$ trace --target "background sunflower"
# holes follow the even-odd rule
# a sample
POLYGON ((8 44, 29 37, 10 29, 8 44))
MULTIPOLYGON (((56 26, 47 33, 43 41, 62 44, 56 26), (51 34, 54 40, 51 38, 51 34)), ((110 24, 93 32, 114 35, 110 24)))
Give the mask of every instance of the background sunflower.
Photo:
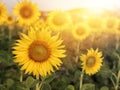
POLYGON ((7 17, 7 9, 4 4, 0 2, 0 25, 2 25, 6 19, 7 17))
POLYGON ((28 0, 23 0, 23 1, 18 3, 14 8, 14 13, 17 17, 17 19, 19 23, 24 25, 28 25, 28 26, 35 22, 37 20, 38 20, 41 14, 37 5, 38 4, 35 4, 28 0))
POLYGON ((59 31, 68 29, 69 27, 72 23, 70 15, 66 12, 58 10, 57 11, 53 11, 48 14, 47 23, 49 27, 50 25, 50 28, 54 31, 59 31))
POLYGON ((74 38, 80 40, 84 40, 90 33, 90 27, 86 24, 88 23, 80 23, 78 24, 77 24, 73 27, 72 32, 74 38))

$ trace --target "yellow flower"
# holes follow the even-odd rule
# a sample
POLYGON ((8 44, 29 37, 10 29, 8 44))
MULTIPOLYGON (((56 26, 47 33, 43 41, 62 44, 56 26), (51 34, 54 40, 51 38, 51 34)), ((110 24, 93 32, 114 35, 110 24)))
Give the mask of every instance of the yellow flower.
POLYGON ((36 30, 40 30, 46 28, 47 28, 47 26, 45 22, 46 21, 38 20, 29 27, 36 30))
POLYGON ((70 10, 67 12, 70 14, 72 21, 72 22, 74 25, 80 23, 80 22, 84 22, 86 20, 87 16, 89 13, 89 11, 87 9, 83 8, 78 8, 70 10))
POLYGON ((15 23, 15 19, 13 15, 12 14, 8 14, 7 17, 6 21, 5 22, 6 24, 11 25, 15 23))
POLYGON ((40 75, 44 77, 45 76, 48 74, 51 74, 49 73, 54 72, 54 69, 58 69, 59 65, 60 67, 62 63, 63 62, 59 59, 65 57, 65 54, 64 45, 61 45, 63 41, 64 40, 59 39, 59 35, 58 34, 54 36, 51 36, 51 32, 45 29, 41 30, 42 31, 38 30, 32 30, 32 29, 28 31, 28 35, 22 34, 21 35, 21 39, 19 40, 17 40, 17 42, 13 48, 14 49, 13 54, 15 54, 15 58, 14 62, 19 63, 19 65, 22 65, 21 70, 25 70, 25 73, 29 73, 27 74, 33 73, 33 75, 38 76, 40 75))
POLYGON ((88 51, 86 55, 84 54, 80 56, 80 60, 82 61, 82 69, 86 71, 84 72, 89 75, 92 75, 96 73, 100 70, 100 68, 102 65, 103 58, 102 57, 102 52, 98 52, 98 49, 95 50, 92 49, 88 50, 88 51))
POLYGON ((104 22, 105 27, 104 25, 105 28, 105 31, 112 33, 115 33, 118 28, 119 24, 120 21, 118 17, 114 16, 112 17, 106 17, 104 20, 105 24, 104 22))
POLYGON ((0 2, 0 25, 3 24, 6 19, 7 15, 7 9, 4 4, 0 2))
POLYGON ((17 4, 15 8, 14 7, 14 12, 17 17, 17 19, 20 24, 21 26, 21 24, 30 26, 31 24, 35 22, 35 21, 39 19, 39 17, 41 14, 38 8, 37 4, 32 3, 31 1, 25 0, 17 4))
POLYGON ((85 24, 82 23, 78 23, 80 24, 76 24, 73 28, 72 33, 74 37, 75 38, 79 40, 83 40, 84 39, 89 35, 90 31, 90 29, 88 25, 84 23, 85 24))
POLYGON ((120 18, 118 24, 116 31, 117 32, 115 33, 120 35, 120 18))
POLYGON ((99 16, 94 17, 96 16, 92 17, 94 16, 90 16, 90 17, 86 19, 86 23, 88 23, 88 24, 94 33, 95 32, 99 32, 97 31, 102 32, 104 28, 103 18, 99 16))
POLYGON ((64 30, 69 28, 71 23, 72 23, 70 16, 67 12, 63 11, 65 12, 61 11, 54 11, 50 12, 48 16, 47 21, 48 26, 50 26, 50 27, 53 31, 57 31, 64 30))

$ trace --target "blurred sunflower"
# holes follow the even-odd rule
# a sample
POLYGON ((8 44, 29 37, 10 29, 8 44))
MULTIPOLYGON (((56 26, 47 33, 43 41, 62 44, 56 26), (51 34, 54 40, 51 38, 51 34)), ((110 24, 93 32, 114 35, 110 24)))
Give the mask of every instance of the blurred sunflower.
POLYGON ((25 70, 25 73, 29 73, 27 74, 33 73, 33 75, 38 76, 40 75, 44 77, 45 76, 48 74, 51 74, 49 73, 54 72, 54 69, 58 69, 58 68, 62 63, 63 62, 59 59, 65 57, 65 50, 63 49, 64 47, 64 45, 61 45, 63 41, 64 40, 59 39, 59 35, 58 34, 54 36, 51 36, 51 32, 47 30, 43 29, 43 30, 39 31, 41 30, 30 30, 28 31, 28 35, 22 34, 21 35, 21 39, 19 40, 17 40, 17 42, 13 48, 14 49, 13 54, 15 54, 15 58, 14 62, 19 63, 19 65, 22 65, 21 70, 25 70))
POLYGON ((84 72, 89 75, 92 75, 96 73, 100 70, 100 68, 102 65, 103 58, 102 57, 102 52, 98 52, 98 49, 95 50, 91 49, 89 50, 88 51, 86 55, 84 55, 84 54, 80 56, 80 60, 82 61, 82 69, 86 71, 84 72))
POLYGON ((30 1, 28 0, 23 0, 22 2, 18 3, 14 9, 14 12, 17 17, 17 19, 20 25, 23 24, 24 25, 28 25, 29 26, 37 20, 38 20, 41 14, 37 5, 37 4, 32 3, 31 0, 30 1))
POLYGON ((64 30, 69 28, 71 23, 72 23, 70 15, 66 12, 64 10, 64 12, 59 10, 58 11, 54 11, 50 12, 48 16, 47 21, 48 26, 50 26, 50 27, 53 31, 57 31, 64 30))
POLYGON ((11 25, 15 23, 15 19, 13 15, 12 14, 8 14, 7 17, 6 22, 5 20, 6 24, 11 25))
POLYGON ((38 20, 29 27, 35 30, 40 30, 48 27, 47 26, 47 25, 45 21, 38 20))
POLYGON ((74 37, 75 38, 79 40, 83 40, 84 39, 90 34, 90 30, 89 26, 85 23, 78 23, 80 24, 76 24, 73 28, 72 33, 74 37))
POLYGON ((4 4, 0 2, 0 25, 3 24, 6 19, 7 15, 7 9, 4 4))
POLYGON ((88 16, 89 12, 86 8, 77 8, 75 9, 69 10, 68 13, 70 14, 72 22, 74 25, 80 23, 80 22, 84 22, 89 15, 88 16))
POLYGON ((116 33, 119 34, 120 34, 120 20, 119 18, 118 26, 116 30, 116 33))
POLYGON ((15 20, 14 15, 10 14, 8 14, 6 20, 5 19, 5 24, 8 26, 9 30, 13 30, 15 22, 15 20))
POLYGON ((92 29, 93 32, 98 32, 99 29, 99 32, 103 31, 104 27, 104 25, 102 17, 99 16, 97 17, 90 16, 90 17, 86 19, 86 23, 88 23, 88 24, 92 29))
POLYGON ((118 28, 120 20, 119 21, 118 17, 114 16, 115 17, 106 17, 104 20, 105 24, 103 25, 105 25, 104 28, 105 26, 105 31, 112 33, 115 33, 118 28))

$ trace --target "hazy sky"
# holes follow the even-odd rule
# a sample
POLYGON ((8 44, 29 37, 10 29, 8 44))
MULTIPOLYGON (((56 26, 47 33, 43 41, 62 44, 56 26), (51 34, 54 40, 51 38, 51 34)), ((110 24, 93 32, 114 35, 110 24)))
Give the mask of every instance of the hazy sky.
MULTIPOLYGON (((38 4, 40 9, 43 11, 48 11, 58 9, 66 10, 67 8, 67 10, 72 8, 81 7, 87 7, 85 6, 92 7, 90 6, 94 7, 98 7, 102 6, 105 7, 106 6, 110 8, 115 8, 120 6, 120 0, 32 0, 32 1, 37 3, 38 4)), ((10 10, 14 7, 16 3, 19 3, 17 2, 21 0, 0 0, 5 3, 9 9, 10 10)))

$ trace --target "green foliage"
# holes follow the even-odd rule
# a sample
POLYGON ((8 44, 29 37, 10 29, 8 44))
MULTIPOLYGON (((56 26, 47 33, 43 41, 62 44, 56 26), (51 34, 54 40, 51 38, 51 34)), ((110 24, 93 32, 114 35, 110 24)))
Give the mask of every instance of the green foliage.
POLYGON ((93 84, 84 84, 82 88, 82 90, 95 90, 95 85, 93 84))
POLYGON ((74 86, 73 85, 69 85, 64 89, 67 90, 75 90, 74 86))
POLYGON ((26 87, 29 88, 30 88, 36 85, 37 82, 36 81, 33 77, 29 76, 29 78, 28 76, 25 82, 26 87))
POLYGON ((106 86, 103 86, 103 88, 102 86, 100 90, 108 90, 110 89, 106 86))
POLYGON ((42 85, 41 90, 51 90, 51 86, 50 85, 45 83, 45 84, 42 85))

